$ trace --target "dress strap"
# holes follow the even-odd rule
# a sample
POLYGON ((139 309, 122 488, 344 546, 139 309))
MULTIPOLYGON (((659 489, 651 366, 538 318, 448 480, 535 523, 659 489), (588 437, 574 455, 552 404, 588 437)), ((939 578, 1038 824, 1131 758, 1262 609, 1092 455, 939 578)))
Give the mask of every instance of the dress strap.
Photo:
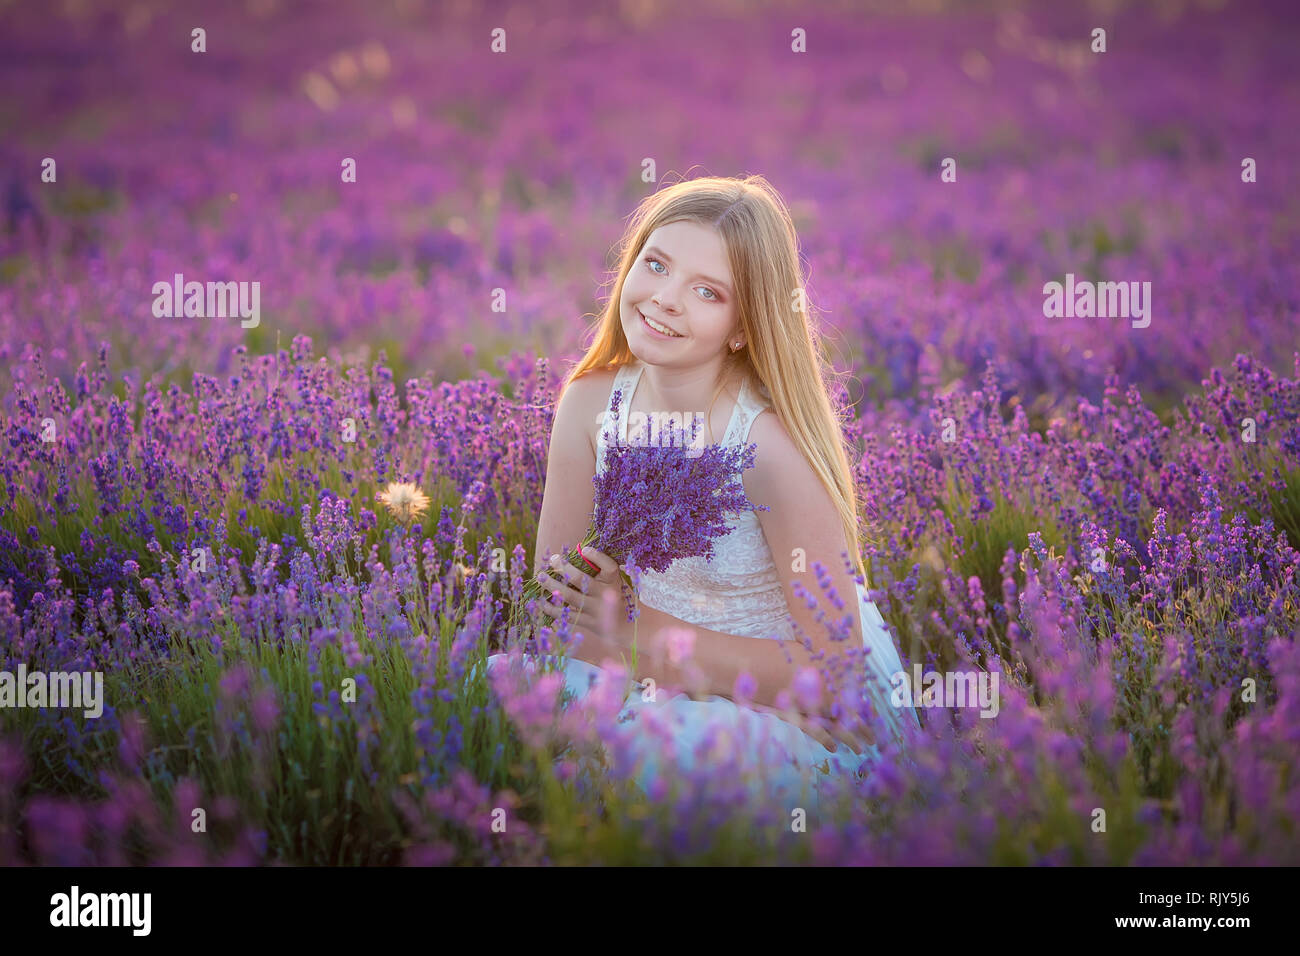
POLYGON ((747 442, 749 432, 754 421, 770 404, 761 392, 756 393, 751 387, 749 377, 743 379, 738 395, 737 404, 724 444, 743 444, 747 442))
POLYGON ((621 390, 622 394, 620 400, 618 419, 616 424, 618 440, 623 443, 627 442, 628 412, 637 384, 644 367, 641 363, 625 363, 619 367, 612 384, 600 430, 600 436, 603 437, 613 415, 613 398, 615 392, 621 390))

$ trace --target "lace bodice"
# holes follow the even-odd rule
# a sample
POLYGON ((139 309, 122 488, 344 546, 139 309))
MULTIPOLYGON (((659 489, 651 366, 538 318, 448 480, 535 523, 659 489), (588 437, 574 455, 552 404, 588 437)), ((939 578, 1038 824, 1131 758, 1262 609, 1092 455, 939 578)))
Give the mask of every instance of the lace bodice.
MULTIPOLYGON (((793 639, 794 631, 780 578, 756 512, 746 511, 733 520, 731 532, 715 540, 712 561, 699 557, 678 558, 664 572, 644 571, 638 593, 644 604, 695 625, 730 634, 751 637, 793 639)), ((745 443, 754 420, 770 404, 760 384, 758 394, 753 393, 746 378, 721 444, 729 447, 745 443)), ((619 418, 616 423, 608 400, 603 422, 614 422, 620 442, 626 442, 630 407, 645 366, 636 360, 620 367, 611 388, 610 400, 616 390, 622 389, 619 418)), ((599 475, 604 471, 605 426, 599 430, 596 467, 599 475)))

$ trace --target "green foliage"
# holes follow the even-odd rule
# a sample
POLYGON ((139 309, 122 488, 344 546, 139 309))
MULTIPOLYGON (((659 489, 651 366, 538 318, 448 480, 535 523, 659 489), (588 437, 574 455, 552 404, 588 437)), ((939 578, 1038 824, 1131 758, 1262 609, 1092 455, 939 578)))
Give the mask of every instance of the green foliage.
MULTIPOLYGON (((954 567, 962 583, 975 576, 979 579, 985 596, 991 602, 1000 601, 1002 592, 1002 565, 1007 549, 1012 548, 1018 554, 1029 546, 1029 533, 1038 532, 1049 549, 1064 550, 1067 541, 1063 531, 1054 520, 1035 515, 1031 508, 1000 495, 993 497, 993 510, 971 517, 971 503, 963 495, 950 477, 944 508, 960 542, 959 548, 947 550, 947 563, 954 567)), ((1005 628, 993 621, 995 633, 994 645, 1006 657, 1005 628)), ((1012 572, 1019 590, 1024 586, 1026 574, 1016 565, 1012 572)))

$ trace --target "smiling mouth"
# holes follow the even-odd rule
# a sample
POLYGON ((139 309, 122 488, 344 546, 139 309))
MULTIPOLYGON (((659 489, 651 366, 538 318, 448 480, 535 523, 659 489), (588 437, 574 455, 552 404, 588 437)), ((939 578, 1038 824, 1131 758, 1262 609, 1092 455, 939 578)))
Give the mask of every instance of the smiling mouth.
POLYGON ((667 337, 684 337, 683 335, 668 330, 666 326, 660 325, 658 328, 638 310, 638 314, 647 327, 656 332, 667 337))

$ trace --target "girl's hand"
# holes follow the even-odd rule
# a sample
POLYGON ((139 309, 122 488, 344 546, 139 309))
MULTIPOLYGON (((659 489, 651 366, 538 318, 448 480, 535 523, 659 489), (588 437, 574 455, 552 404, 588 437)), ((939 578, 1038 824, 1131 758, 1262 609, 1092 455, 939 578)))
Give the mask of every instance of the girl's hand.
POLYGON ((630 662, 635 622, 627 620, 629 599, 636 608, 636 595, 623 579, 615 560, 594 548, 584 547, 581 554, 600 570, 593 578, 557 555, 551 557, 551 567, 560 580, 545 571, 538 573, 538 583, 553 595, 541 604, 542 611, 557 622, 567 606, 572 609, 569 618, 571 631, 581 631, 586 639, 574 656, 597 665, 606 657, 630 662))

